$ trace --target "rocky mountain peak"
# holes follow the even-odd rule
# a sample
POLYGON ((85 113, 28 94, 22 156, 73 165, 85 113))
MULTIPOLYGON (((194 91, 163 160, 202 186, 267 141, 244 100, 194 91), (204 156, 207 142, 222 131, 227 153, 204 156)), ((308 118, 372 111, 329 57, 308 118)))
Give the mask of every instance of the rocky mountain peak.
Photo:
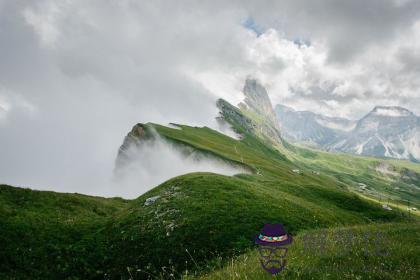
POLYGON ((415 114, 407 109, 401 107, 395 106, 377 106, 363 118, 357 124, 355 132, 362 133, 375 133, 378 131, 383 131, 383 133, 391 133, 398 134, 405 130, 415 127, 419 126, 420 120, 415 114))
POLYGON ((254 111, 259 114, 275 119, 275 115, 272 104, 268 95, 267 91, 256 79, 248 78, 245 82, 244 89, 243 87, 243 92, 245 96, 244 102, 248 108, 254 111))
POLYGON ((280 127, 267 92, 265 88, 255 79, 247 79, 244 86, 243 93, 245 97, 244 101, 238 105, 238 108, 230 104, 226 101, 222 99, 218 100, 217 106, 220 110, 220 116, 218 117, 218 121, 226 121, 235 128, 235 132, 240 134, 244 132, 259 136, 278 145, 283 145, 283 141, 280 132, 280 127))

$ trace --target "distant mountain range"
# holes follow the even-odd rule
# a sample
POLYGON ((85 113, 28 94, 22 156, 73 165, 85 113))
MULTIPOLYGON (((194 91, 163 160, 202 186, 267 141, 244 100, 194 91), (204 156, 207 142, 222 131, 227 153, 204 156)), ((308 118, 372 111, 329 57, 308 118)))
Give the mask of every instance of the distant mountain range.
MULTIPOLYGON (((341 152, 384 158, 406 159, 415 162, 420 162, 420 118, 410 111, 404 108, 395 106, 391 107, 381 106, 376 107, 360 120, 351 120, 343 118, 331 117, 309 111, 297 111, 289 107, 278 104, 274 109, 266 90, 257 80, 249 78, 245 82, 243 90, 244 100, 236 107, 221 98, 217 103, 220 113, 218 120, 222 126, 230 125, 240 135, 249 134, 264 140, 267 144, 279 147, 284 146, 284 139, 293 143, 300 143, 328 151, 341 152)), ((137 126, 127 137, 121 148, 117 161, 117 165, 125 160, 126 150, 129 142, 146 136, 143 130, 136 131, 137 126)))
POLYGON ((275 110, 281 129, 283 137, 292 142, 297 142, 304 143, 330 151, 335 151, 351 153, 362 155, 403 159, 408 159, 414 161, 420 161, 420 118, 410 111, 401 107, 392 107, 380 106, 376 107, 364 117, 357 121, 340 118, 332 118, 308 111, 298 111, 283 105, 277 105, 275 110))
POLYGON ((333 118, 325 116, 308 111, 296 111, 289 107, 282 105, 277 105, 275 110, 281 129, 283 137, 292 142, 305 142, 311 145, 324 147, 336 142, 339 139, 347 132, 352 130, 356 125, 356 121, 353 121, 341 118, 333 118))

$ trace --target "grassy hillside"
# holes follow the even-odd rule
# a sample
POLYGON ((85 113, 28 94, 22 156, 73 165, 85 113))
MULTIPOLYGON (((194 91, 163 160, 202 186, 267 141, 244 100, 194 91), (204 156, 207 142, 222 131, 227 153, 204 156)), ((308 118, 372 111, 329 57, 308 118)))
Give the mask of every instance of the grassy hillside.
MULTIPOLYGON (((210 129, 185 126, 175 129, 157 125, 147 124, 169 141, 188 145, 205 154, 212 154, 234 164, 245 166, 253 174, 243 174, 231 177, 207 173, 188 174, 171 179, 134 200, 108 199, 72 194, 60 194, 52 192, 40 192, 6 186, 0 186, 0 246, 5 249, 0 252, 0 278, 5 279, 21 278, 42 279, 130 279, 179 278, 187 270, 201 272, 210 270, 224 260, 253 248, 252 238, 265 223, 281 222, 291 234, 298 235, 307 230, 365 224, 409 221, 404 210, 385 211, 375 200, 366 199, 351 191, 354 184, 360 180, 369 180, 369 186, 386 188, 403 179, 382 177, 370 168, 376 160, 342 155, 333 155, 293 147, 275 148, 248 134, 241 140, 236 140, 210 129), (147 206, 146 199, 155 196, 160 196, 155 202, 147 206)), ((416 172, 410 164, 396 162, 392 165, 416 172)), ((414 188, 413 193, 406 193, 415 200, 419 197, 414 188)))
MULTIPOLYGON (((313 185, 299 188, 286 183, 261 182, 255 175, 242 175, 233 178, 209 173, 196 173, 182 176, 172 179, 137 199, 135 204, 121 216, 117 227, 112 226, 106 236, 112 236, 112 243, 116 249, 111 255, 119 254, 120 271, 128 265, 134 272, 142 268, 139 264, 151 263, 146 273, 159 274, 161 267, 171 268, 176 273, 182 272, 183 269, 196 266, 192 259, 201 266, 216 257, 233 255, 253 246, 252 238, 265 223, 281 221, 291 233, 295 234, 304 229, 364 223, 403 220, 397 213, 385 211, 373 203, 361 199, 354 195, 337 189, 313 185), (144 204, 146 197, 161 196, 156 202, 149 206, 139 207, 144 204)), ((138 276, 145 276, 139 271, 138 276)))
POLYGON ((95 234, 98 228, 102 227, 109 218, 119 211, 127 206, 127 201, 120 199, 107 199, 76 194, 69 194, 41 191, 36 191, 8 186, 0 184, 0 279, 47 279, 51 278, 62 279, 71 275, 76 275, 80 278, 91 276, 96 268, 96 257, 103 254, 103 249, 95 234))
MULTIPOLYGON (((294 242, 289 248, 286 258, 288 262, 286 269, 279 274, 275 279, 405 279, 419 279, 420 273, 420 238, 418 233, 420 229, 420 223, 388 223, 386 224, 358 226, 334 228, 323 230, 312 230, 302 232, 294 238, 294 242), (308 237, 314 237, 325 238, 325 243, 308 243, 308 237)), ((244 254, 231 259, 220 268, 197 277, 185 273, 183 279, 219 280, 226 279, 273 279, 273 276, 262 269, 259 260, 259 254, 257 250, 252 250, 244 254)))

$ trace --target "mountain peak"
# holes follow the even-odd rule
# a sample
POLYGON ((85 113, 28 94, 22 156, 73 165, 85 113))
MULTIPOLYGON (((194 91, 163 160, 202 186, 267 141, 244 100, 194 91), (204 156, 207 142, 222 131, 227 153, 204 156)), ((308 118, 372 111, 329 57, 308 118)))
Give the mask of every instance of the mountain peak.
POLYGON ((243 93, 245 97, 244 101, 238 104, 238 109, 221 98, 217 102, 217 106, 220 110, 220 119, 226 121, 236 128, 238 133, 246 132, 252 134, 260 136, 278 145, 278 144, 282 145, 283 141, 280 134, 280 128, 266 89, 255 79, 248 78, 245 82, 243 93))
POLYGON ((371 112, 370 114, 372 115, 390 117, 405 117, 414 116, 414 113, 402 107, 396 106, 376 106, 371 112))
POLYGON ((272 105, 270 99, 266 90, 256 79, 251 78, 247 78, 244 85, 243 92, 245 96, 245 100, 244 101, 247 106, 257 112, 265 114, 273 112, 272 105))

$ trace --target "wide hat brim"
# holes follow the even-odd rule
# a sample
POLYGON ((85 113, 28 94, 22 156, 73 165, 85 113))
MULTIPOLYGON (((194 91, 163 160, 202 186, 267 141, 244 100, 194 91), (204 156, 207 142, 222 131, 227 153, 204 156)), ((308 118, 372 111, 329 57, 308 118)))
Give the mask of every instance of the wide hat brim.
POLYGON ((259 245, 270 246, 282 246, 287 245, 293 242, 293 239, 291 235, 287 234, 287 238, 288 237, 286 240, 275 242, 270 242, 264 241, 260 239, 259 240, 259 235, 256 235, 254 239, 255 243, 255 244, 259 245))

